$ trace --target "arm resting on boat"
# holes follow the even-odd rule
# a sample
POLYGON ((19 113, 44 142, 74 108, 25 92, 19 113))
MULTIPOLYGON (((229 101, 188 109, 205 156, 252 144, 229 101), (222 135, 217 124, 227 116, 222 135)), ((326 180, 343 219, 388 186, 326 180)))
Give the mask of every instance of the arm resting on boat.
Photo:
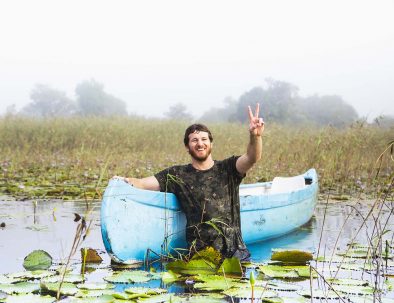
POLYGON ((156 191, 160 191, 160 186, 158 180, 153 176, 148 177, 144 178, 131 178, 118 176, 114 176, 113 179, 120 179, 129 184, 137 188, 142 189, 156 191))
POLYGON ((132 185, 137 188, 148 190, 156 191, 160 191, 160 186, 158 180, 153 176, 149 176, 151 177, 141 178, 142 179, 136 178, 125 178, 125 182, 126 182, 132 185))

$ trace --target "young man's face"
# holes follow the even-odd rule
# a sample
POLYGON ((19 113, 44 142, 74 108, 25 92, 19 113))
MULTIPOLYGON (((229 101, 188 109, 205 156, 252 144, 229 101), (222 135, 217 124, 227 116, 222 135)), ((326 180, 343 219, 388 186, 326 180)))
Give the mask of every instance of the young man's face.
POLYGON ((204 161, 208 158, 211 153, 211 150, 212 144, 210 141, 208 133, 203 131, 198 131, 200 132, 196 132, 189 134, 189 142, 187 148, 188 151, 192 158, 193 158, 198 161, 204 161))

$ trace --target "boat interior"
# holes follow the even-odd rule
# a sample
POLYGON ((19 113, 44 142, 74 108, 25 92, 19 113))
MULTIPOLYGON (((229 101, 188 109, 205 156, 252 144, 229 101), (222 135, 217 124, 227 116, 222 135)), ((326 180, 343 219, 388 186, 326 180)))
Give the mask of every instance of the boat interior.
POLYGON ((260 183, 248 185, 241 185, 239 192, 240 196, 256 195, 278 194, 282 193, 286 193, 302 189, 311 184, 313 180, 306 178, 302 175, 299 176, 287 177, 275 177, 272 182, 260 183))

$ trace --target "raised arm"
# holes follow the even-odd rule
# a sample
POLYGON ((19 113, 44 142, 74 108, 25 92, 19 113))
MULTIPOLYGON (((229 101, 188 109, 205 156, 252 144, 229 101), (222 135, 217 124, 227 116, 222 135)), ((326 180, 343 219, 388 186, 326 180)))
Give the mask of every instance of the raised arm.
POLYGON ((259 103, 257 103, 256 108, 255 114, 254 116, 251 109, 248 105, 249 123, 249 127, 250 139, 248 144, 246 153, 239 157, 236 163, 236 167, 238 172, 242 174, 246 174, 246 173, 257 161, 261 159, 262 149, 262 134, 264 130, 264 124, 263 119, 259 117, 259 103))
POLYGON ((148 190, 156 191, 160 191, 160 186, 158 180, 153 176, 148 177, 139 179, 140 178, 132 178, 117 176, 112 177, 115 178, 121 179, 127 183, 128 183, 137 188, 148 190))

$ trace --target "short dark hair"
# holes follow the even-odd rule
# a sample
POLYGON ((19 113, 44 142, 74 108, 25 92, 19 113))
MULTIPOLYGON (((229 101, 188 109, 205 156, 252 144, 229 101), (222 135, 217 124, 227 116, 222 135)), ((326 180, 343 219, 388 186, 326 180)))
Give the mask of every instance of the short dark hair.
POLYGON ((187 146, 189 142, 189 135, 195 132, 207 132, 210 142, 214 141, 213 140, 213 137, 208 127, 203 124, 192 124, 185 130, 184 141, 184 145, 187 146))

